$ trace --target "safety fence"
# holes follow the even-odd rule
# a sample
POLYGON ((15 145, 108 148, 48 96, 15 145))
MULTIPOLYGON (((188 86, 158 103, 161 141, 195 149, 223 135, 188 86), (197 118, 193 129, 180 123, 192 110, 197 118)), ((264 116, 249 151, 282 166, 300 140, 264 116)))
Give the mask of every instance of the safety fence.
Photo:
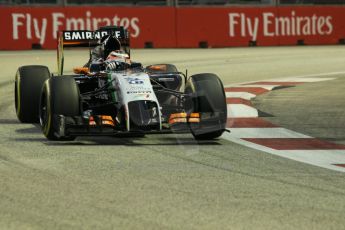
POLYGON ((127 27, 131 34, 131 46, 136 48, 153 47, 159 48, 216 47, 258 46, 297 45, 316 45, 345 43, 345 6, 300 6, 228 7, 115 7, 67 6, 69 7, 0 7, 0 18, 2 33, 0 37, 0 50, 18 50, 36 48, 54 49, 56 45, 56 31, 61 30, 94 30, 106 25, 115 25, 127 27))

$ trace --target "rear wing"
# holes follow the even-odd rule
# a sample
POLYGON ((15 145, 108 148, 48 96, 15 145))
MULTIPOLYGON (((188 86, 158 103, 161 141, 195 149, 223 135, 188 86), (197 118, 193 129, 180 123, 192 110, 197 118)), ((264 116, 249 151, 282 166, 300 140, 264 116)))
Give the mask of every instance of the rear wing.
POLYGON ((58 36, 57 61, 58 69, 58 74, 61 75, 63 74, 64 58, 64 47, 87 47, 91 49, 99 44, 99 40, 105 36, 110 35, 110 34, 116 36, 120 42, 122 47, 129 56, 130 54, 130 43, 129 34, 127 30, 123 27, 111 26, 105 26, 107 27, 102 27, 98 30, 94 31, 82 30, 58 31, 58 36))

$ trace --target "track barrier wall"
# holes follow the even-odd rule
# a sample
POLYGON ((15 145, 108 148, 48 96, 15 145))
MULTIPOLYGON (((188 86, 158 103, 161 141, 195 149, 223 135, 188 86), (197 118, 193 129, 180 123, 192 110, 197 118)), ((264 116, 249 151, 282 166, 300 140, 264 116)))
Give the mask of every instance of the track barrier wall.
POLYGON ((221 47, 254 46, 301 45, 320 45, 345 43, 345 7, 339 6, 251 7, 183 7, 176 8, 171 7, 99 7, 71 6, 67 7, 0 7, 0 23, 1 27, 0 50, 22 50, 35 48, 56 49, 56 30, 81 29, 94 30, 101 26, 110 25, 119 25, 127 27, 131 34, 131 46, 135 48, 154 47, 158 48, 221 47))

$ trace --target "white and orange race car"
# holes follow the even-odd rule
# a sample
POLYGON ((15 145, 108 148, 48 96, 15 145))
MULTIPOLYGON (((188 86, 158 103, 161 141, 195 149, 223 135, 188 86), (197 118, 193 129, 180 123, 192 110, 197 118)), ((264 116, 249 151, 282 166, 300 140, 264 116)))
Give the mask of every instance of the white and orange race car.
MULTIPOLYGON (((22 122, 34 123, 39 122, 46 137, 50 140, 74 140, 76 136, 95 135, 128 135, 141 136, 154 133, 191 132, 196 139, 213 139, 219 137, 226 130, 227 110, 225 94, 222 82, 215 74, 206 73, 198 74, 188 77, 171 64, 157 64, 144 67, 139 63, 130 61, 129 34, 123 27, 103 27, 96 31, 64 31, 59 33, 58 52, 58 74, 51 74, 47 66, 23 66, 18 69, 15 79, 15 106, 18 119, 22 122), (84 67, 76 68, 73 74, 63 74, 64 56, 64 46, 90 46, 90 61, 84 67), (92 60, 92 50, 95 50, 95 46, 102 46, 106 36, 116 38, 112 40, 120 43, 120 50, 113 50, 114 53, 106 53, 98 60, 92 60)), ((107 52, 103 46, 102 51, 107 52)))

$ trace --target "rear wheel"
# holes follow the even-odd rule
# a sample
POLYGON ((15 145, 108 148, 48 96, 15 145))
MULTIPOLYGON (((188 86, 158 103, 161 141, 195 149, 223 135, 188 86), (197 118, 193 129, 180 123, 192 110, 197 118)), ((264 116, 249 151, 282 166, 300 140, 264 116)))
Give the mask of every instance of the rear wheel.
POLYGON ((80 96, 78 87, 73 77, 55 76, 46 81, 42 88, 40 100, 39 113, 40 122, 44 135, 50 140, 73 140, 76 138, 72 136, 60 136, 59 134, 60 124, 59 119, 59 115, 63 115, 65 117, 72 117, 80 115, 80 96))
POLYGON ((39 102, 41 90, 42 86, 47 79, 49 79, 50 75, 49 69, 46 66, 33 65, 29 66, 23 66, 18 69, 15 78, 15 107, 17 116, 20 121, 24 123, 35 123, 39 122, 39 102))
POLYGON ((185 91, 187 94, 191 94, 193 95, 191 99, 186 101, 186 110, 189 112, 196 112, 200 113, 200 124, 195 124, 191 123, 190 125, 191 131, 195 139, 202 140, 210 140, 218 137, 222 135, 226 128, 227 116, 227 111, 226 98, 223 85, 221 81, 217 75, 209 73, 205 73, 201 74, 198 74, 191 76, 187 84, 185 91))

